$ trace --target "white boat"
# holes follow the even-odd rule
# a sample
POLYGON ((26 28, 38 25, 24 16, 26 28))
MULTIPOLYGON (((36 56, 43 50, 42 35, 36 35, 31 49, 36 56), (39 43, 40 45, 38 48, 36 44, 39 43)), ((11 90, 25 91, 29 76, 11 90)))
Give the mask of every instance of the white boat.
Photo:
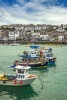
POLYGON ((31 67, 27 66, 26 68, 26 66, 22 66, 18 65, 17 67, 16 65, 16 74, 12 75, 14 74, 8 75, 10 74, 1 73, 0 76, 0 85, 14 86, 18 86, 27 85, 31 85, 31 84, 38 76, 37 75, 29 74, 28 72, 31 67))
POLYGON ((15 43, 11 44, 8 45, 12 46, 19 46, 21 44, 15 43))

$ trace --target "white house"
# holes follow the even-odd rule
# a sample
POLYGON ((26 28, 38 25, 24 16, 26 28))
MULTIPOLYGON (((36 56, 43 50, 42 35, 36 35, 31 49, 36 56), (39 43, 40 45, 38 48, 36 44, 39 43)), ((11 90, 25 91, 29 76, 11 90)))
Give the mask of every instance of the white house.
POLYGON ((58 36, 58 41, 63 41, 64 40, 64 36, 58 36))
POLYGON ((64 32, 65 30, 66 29, 59 28, 55 30, 58 32, 64 32))
POLYGON ((48 35, 40 35, 41 39, 44 40, 50 40, 50 36, 48 35))
POLYGON ((37 32, 34 33, 34 32, 30 35, 35 36, 40 36, 40 33, 39 32, 35 33, 37 32))
POLYGON ((9 35, 9 40, 17 40, 15 39, 19 37, 19 31, 15 32, 9 32, 8 37, 9 35))

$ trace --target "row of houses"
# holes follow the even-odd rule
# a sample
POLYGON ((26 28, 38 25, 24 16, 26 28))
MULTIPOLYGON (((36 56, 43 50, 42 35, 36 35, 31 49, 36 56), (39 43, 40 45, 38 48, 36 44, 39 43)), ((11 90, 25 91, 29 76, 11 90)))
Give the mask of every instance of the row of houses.
POLYGON ((24 42, 24 40, 27 41, 25 40, 30 41, 67 41, 65 36, 61 34, 57 36, 55 36, 47 34, 43 35, 45 34, 35 33, 28 33, 24 35, 24 34, 21 35, 19 31, 15 31, 17 32, 9 32, 7 38, 6 35, 3 39, 1 35, 0 36, 0 40, 13 40, 22 39, 24 42))
POLYGON ((0 40, 3 40, 1 39, 6 40, 13 40, 22 39, 24 42, 24 40, 27 41, 25 40, 32 41, 67 41, 67 31, 64 29, 67 28, 67 25, 63 25, 59 26, 55 25, 51 26, 53 25, 44 25, 46 24, 40 25, 32 25, 34 24, 27 25, 23 25, 19 24, 21 25, 17 24, 19 25, 10 25, 6 26, 6 25, 1 26, 0 35, 0 40), (12 29, 14 30, 2 30, 6 28, 7 28, 7 27, 12 29))

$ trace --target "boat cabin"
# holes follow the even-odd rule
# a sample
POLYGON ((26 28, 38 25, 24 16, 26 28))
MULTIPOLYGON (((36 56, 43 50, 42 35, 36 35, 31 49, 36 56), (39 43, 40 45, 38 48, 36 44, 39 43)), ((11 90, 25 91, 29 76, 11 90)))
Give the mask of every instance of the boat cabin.
POLYGON ((48 59, 52 59, 53 55, 52 53, 44 53, 43 57, 48 59))
POLYGON ((17 80, 21 80, 25 78, 28 74, 28 72, 31 67, 27 66, 28 67, 19 65, 15 67, 16 69, 17 80))
POLYGON ((31 50, 26 50, 25 49, 24 54, 32 55, 30 54, 37 54, 38 51, 37 51, 33 49, 31 50))
POLYGON ((23 52, 24 54, 20 56, 22 58, 20 59, 25 58, 30 58, 28 59, 33 58, 38 58, 39 56, 38 55, 38 51, 32 50, 26 50, 23 52))

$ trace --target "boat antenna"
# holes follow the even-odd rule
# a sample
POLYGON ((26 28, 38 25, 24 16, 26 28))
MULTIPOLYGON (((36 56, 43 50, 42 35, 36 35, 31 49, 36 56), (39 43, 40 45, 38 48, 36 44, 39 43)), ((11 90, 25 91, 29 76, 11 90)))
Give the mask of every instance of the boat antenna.
POLYGON ((5 75, 5 69, 4 71, 4 77, 5 75))

